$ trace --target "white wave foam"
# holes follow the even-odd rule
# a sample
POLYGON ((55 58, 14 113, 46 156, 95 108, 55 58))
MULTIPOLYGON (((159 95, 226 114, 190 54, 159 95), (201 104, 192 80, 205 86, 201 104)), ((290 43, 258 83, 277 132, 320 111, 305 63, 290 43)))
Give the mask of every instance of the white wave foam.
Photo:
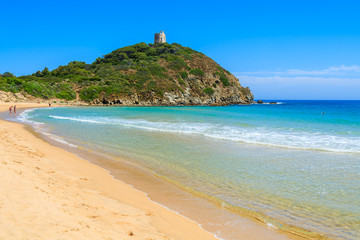
POLYGON ((39 132, 41 133, 46 136, 47 136, 53 140, 66 145, 74 148, 77 148, 78 146, 68 142, 62 138, 56 135, 51 134, 47 132, 41 131, 39 132))
POLYGON ((62 138, 58 136, 52 134, 46 131, 45 131, 43 127, 44 123, 31 120, 30 115, 30 113, 34 111, 36 109, 27 109, 18 115, 16 119, 21 122, 26 123, 28 123, 32 125, 34 130, 39 133, 44 135, 52 139, 53 140, 63 144, 67 145, 71 147, 77 148, 77 146, 68 142, 62 138))
POLYGON ((286 104, 283 102, 264 102, 262 103, 256 103, 254 104, 263 105, 277 105, 286 104))
POLYGON ((29 114, 35 110, 36 109, 28 109, 24 111, 19 114, 16 118, 16 120, 21 122, 33 124, 39 125, 37 124, 45 124, 41 122, 35 122, 37 121, 30 120, 30 118, 29 114))
POLYGON ((93 123, 98 124, 106 124, 106 122, 102 123, 104 122, 88 119, 84 118, 80 118, 66 117, 57 116, 49 115, 50 118, 58 119, 63 120, 69 120, 81 122, 93 123))
POLYGON ((141 129, 149 131, 156 131, 185 134, 195 134, 217 139, 240 142, 298 149, 319 150, 338 152, 351 152, 360 153, 360 137, 348 137, 331 135, 323 133, 313 133, 301 131, 297 131, 293 129, 272 129, 260 127, 251 127, 227 126, 219 124, 192 122, 155 122, 142 119, 120 119, 101 117, 95 117, 91 118, 85 117, 71 117, 53 116, 48 116, 55 119, 82 122, 92 124, 109 124, 124 127, 141 129))

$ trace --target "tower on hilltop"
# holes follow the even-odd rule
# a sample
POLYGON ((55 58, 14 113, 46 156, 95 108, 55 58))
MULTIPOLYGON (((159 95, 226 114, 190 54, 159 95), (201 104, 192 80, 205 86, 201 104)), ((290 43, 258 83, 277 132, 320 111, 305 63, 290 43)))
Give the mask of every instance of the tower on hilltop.
POLYGON ((157 43, 166 43, 166 36, 164 32, 165 31, 160 31, 160 33, 155 33, 154 43, 156 44, 157 43))

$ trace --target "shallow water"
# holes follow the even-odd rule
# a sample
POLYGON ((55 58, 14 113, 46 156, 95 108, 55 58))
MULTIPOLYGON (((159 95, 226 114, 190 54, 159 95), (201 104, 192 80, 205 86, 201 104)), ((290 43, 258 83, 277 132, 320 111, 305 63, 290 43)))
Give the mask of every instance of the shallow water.
POLYGON ((125 156, 133 162, 169 180, 198 192, 203 193, 232 208, 238 207, 261 213, 273 219, 264 219, 279 229, 283 223, 297 226, 338 239, 360 239, 360 233, 360 122, 360 101, 283 101, 277 105, 259 105, 216 107, 76 107, 40 109, 25 111, 17 120, 31 122, 37 130, 54 139, 75 148, 79 146, 112 156, 125 156))

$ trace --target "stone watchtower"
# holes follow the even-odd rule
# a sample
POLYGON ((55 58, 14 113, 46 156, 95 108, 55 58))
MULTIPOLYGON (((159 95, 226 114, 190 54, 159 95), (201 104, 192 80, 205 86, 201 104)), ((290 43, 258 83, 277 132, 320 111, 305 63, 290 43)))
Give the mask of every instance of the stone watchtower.
POLYGON ((160 33, 155 33, 154 43, 156 44, 157 43, 166 43, 166 36, 164 32, 165 31, 160 31, 160 33))

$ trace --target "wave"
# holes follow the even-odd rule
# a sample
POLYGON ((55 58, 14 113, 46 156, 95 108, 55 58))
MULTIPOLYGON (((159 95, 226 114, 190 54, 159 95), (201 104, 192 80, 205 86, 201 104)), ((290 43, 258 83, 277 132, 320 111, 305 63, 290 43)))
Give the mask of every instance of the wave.
POLYGON ((38 131, 42 134, 50 138, 55 141, 66 145, 74 148, 78 148, 78 146, 71 143, 70 143, 62 138, 62 137, 49 133, 45 131, 38 131))
POLYGON ((258 103, 256 102, 252 104, 265 105, 281 105, 286 103, 282 102, 276 102, 271 101, 269 102, 258 103))
POLYGON ((27 109, 19 114, 16 119, 17 121, 30 124, 32 125, 34 130, 37 132, 42 134, 57 142, 64 144, 71 147, 77 148, 78 146, 68 142, 59 136, 52 134, 46 131, 43 126, 44 124, 43 122, 39 122, 31 120, 32 115, 31 117, 30 115, 35 109, 27 109))
POLYGON ((101 117, 67 117, 51 115, 49 117, 54 119, 81 122, 90 124, 115 125, 122 127, 141 129, 149 131, 157 131, 173 133, 202 135, 210 138, 247 143, 264 145, 278 147, 309 150, 318 150, 336 152, 360 153, 360 137, 348 137, 332 135, 318 132, 313 133, 291 129, 273 129, 262 127, 255 127, 233 126, 213 123, 193 122, 176 122, 150 121, 142 119, 128 119, 101 117))
POLYGON ((24 111, 19 114, 16 119, 17 121, 27 123, 38 125, 40 124, 44 124, 44 123, 31 120, 30 119, 30 113, 31 113, 37 109, 28 109, 24 111))

